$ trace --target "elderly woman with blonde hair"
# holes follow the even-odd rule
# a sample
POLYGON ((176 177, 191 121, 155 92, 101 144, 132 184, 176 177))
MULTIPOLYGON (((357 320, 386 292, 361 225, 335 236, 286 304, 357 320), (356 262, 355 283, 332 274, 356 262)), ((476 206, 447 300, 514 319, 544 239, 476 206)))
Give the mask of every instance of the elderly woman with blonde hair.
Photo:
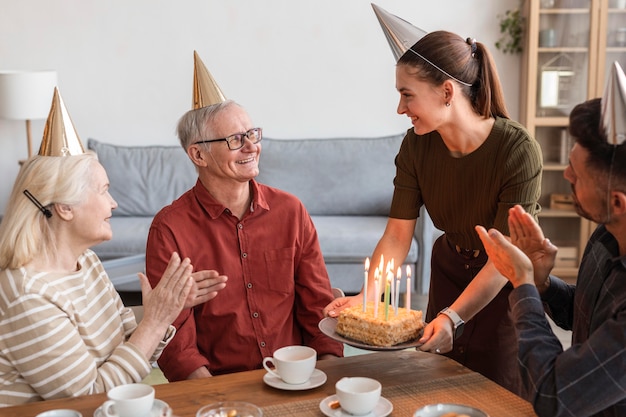
POLYGON ((77 136, 68 135, 69 130, 54 138, 54 129, 66 110, 56 90, 40 153, 25 162, 18 175, 0 227, 0 364, 0 407, 45 399, 97 393, 125 383, 139 382, 149 374, 152 361, 156 360, 176 331, 171 324, 184 307, 210 300, 224 286, 225 278, 212 271, 193 273, 190 259, 182 259, 174 252, 159 284, 153 290, 144 274, 140 274, 145 318, 137 325, 132 310, 124 306, 96 255, 88 248, 112 237, 112 231, 108 221, 117 204, 109 193, 107 174, 94 153, 84 152, 77 136))

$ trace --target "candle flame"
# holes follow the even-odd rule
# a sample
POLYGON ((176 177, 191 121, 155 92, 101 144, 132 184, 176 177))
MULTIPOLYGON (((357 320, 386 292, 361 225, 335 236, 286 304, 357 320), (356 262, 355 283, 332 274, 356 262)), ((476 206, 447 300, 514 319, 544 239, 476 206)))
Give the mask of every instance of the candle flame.
POLYGON ((397 272, 396 278, 399 280, 400 279, 402 274, 401 271, 401 267, 398 267, 397 272))
POLYGON ((368 256, 365 261, 365 271, 368 272, 369 272, 370 264, 370 260, 368 256))
POLYGON ((411 278, 411 268, 412 267, 408 266, 406 268, 407 277, 410 278, 411 278))

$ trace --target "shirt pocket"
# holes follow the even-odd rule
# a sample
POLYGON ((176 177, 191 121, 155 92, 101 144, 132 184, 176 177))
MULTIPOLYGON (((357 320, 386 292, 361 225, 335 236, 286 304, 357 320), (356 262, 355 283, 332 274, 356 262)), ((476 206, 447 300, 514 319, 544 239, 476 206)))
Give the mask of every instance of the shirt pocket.
POLYGON ((270 290, 286 293, 293 293, 295 285, 294 281, 295 269, 294 263, 295 255, 295 247, 272 249, 265 251, 265 262, 267 274, 267 285, 270 290))

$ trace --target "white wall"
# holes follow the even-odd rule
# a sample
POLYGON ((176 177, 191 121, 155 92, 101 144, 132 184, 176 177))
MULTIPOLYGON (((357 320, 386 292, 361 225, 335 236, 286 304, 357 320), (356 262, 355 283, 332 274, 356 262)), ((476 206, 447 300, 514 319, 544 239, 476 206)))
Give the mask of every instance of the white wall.
MULTIPOLYGON (((394 59, 369 2, 361 0, 108 0, 0 0, 0 70, 56 69, 59 89, 78 132, 85 143, 88 137, 118 144, 140 145, 161 144, 176 145, 175 127, 178 118, 191 107, 193 49, 197 51, 227 97, 242 103, 268 137, 281 138, 387 135, 404 131, 409 125, 405 116, 396 115, 397 93, 394 87, 394 59)), ((493 45, 499 36, 497 16, 518 4, 518 0, 375 0, 376 4, 427 31, 445 29, 483 42, 493 51, 504 86, 509 109, 516 119, 518 113, 519 57, 501 54, 493 45)), ((18 167, 17 161, 27 156, 24 122, 0 119, 0 215, 4 210, 18 167)), ((33 126, 33 144, 37 152, 45 121, 34 121, 33 126)))

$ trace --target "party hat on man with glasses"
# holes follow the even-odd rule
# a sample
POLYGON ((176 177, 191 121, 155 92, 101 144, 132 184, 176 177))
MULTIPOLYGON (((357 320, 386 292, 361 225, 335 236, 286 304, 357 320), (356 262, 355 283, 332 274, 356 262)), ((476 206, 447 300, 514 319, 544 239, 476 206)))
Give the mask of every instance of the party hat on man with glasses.
POLYGON ((614 62, 609 75, 601 101, 602 105, 602 113, 601 120, 607 136, 608 143, 614 145, 620 145, 624 143, 626 139, 626 75, 618 62, 614 62))
POLYGON ((371 5, 386 37, 396 61, 420 39, 427 34, 427 32, 392 14, 372 3, 371 5))
POLYGON ((193 100, 192 107, 194 110, 209 106, 226 101, 226 99, 224 95, 214 79, 203 63, 196 51, 194 51, 194 68, 193 91, 193 100))
POLYGON ((43 156, 62 156, 79 155, 85 153, 83 145, 77 133, 73 123, 59 92, 55 86, 51 107, 44 130, 42 142, 39 150, 38 155, 43 156))

